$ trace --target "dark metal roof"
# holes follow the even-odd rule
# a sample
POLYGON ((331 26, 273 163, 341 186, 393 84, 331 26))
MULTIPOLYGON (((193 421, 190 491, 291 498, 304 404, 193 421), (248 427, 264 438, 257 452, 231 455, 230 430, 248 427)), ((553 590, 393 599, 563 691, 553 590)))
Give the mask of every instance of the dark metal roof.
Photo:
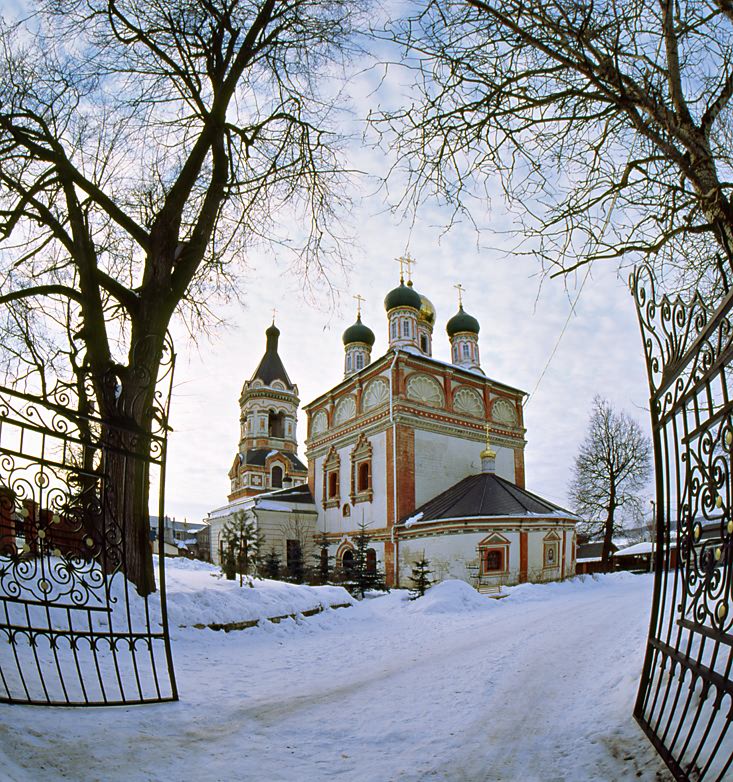
MULTIPOLYGON (((284 457, 289 460, 292 466, 296 470, 306 472, 307 468, 294 453, 277 449, 267 448, 262 448, 258 449, 250 449, 244 454, 243 463, 254 466, 265 466, 268 455, 275 450, 279 455, 284 457)), ((242 453, 239 458, 242 459, 242 453)))
POLYGON ((290 380, 279 355, 277 351, 280 332, 273 324, 266 331, 267 342, 266 343, 266 351, 254 373, 251 380, 258 379, 262 381, 265 385, 271 385, 274 380, 280 380, 291 391, 294 387, 290 380))
MULTIPOLYGON (((603 551, 603 542, 590 542, 592 543, 579 544, 577 548, 576 557, 578 559, 586 559, 601 558, 603 551)), ((611 552, 615 552, 618 551, 618 546, 612 542, 611 547, 611 552)))
MULTIPOLYGON (((520 517, 534 515, 565 515, 570 518, 575 517, 572 513, 542 498, 523 489, 493 473, 481 473, 469 476, 419 507, 408 516, 413 517, 421 513, 420 523, 443 519, 501 516, 520 517)), ((400 520, 400 524, 404 524, 406 517, 400 520)))

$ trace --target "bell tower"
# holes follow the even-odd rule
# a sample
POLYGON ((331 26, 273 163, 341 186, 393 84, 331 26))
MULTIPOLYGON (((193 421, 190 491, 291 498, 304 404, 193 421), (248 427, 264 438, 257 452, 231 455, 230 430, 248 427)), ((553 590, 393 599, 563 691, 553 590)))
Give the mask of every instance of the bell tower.
POLYGON ((308 470, 297 457, 297 416, 299 401, 297 386, 291 382, 278 353, 279 331, 274 322, 266 331, 266 350, 251 379, 245 382, 240 397, 240 436, 238 452, 229 474, 231 485, 230 501, 237 498, 305 482, 308 470))

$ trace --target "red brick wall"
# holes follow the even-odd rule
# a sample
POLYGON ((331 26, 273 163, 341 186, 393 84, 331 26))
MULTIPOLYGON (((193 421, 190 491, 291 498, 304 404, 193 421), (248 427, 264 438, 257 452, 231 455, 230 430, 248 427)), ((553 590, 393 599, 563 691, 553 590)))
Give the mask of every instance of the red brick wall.
POLYGON ((515 485, 521 488, 525 488, 525 475, 524 456, 524 452, 521 448, 514 449, 514 461, 515 481, 515 485))

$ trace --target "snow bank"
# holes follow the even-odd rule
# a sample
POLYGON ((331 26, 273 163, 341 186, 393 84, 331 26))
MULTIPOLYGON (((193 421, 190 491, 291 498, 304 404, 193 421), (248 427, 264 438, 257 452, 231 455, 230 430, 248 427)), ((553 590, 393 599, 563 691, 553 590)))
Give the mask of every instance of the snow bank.
POLYGON ((478 593, 473 587, 461 580, 449 579, 441 582, 430 588, 425 595, 411 602, 409 606, 411 613, 436 614, 459 613, 491 609, 494 601, 478 593))
POLYGON ((295 614, 333 605, 352 605, 355 601, 344 588, 335 586, 314 587, 264 579, 245 579, 244 585, 240 587, 239 580, 231 581, 224 578, 219 568, 208 563, 185 560, 165 560, 168 614, 171 627, 245 622, 295 614))

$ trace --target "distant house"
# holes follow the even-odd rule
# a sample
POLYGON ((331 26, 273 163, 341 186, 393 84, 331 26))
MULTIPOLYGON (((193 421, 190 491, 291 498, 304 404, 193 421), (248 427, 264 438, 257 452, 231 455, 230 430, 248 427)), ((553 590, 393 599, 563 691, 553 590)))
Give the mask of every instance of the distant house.
MULTIPOLYGON (((163 540, 165 556, 193 556, 197 546, 197 534, 207 525, 200 522, 193 523, 186 520, 181 521, 164 515, 163 522, 163 540)), ((150 516, 150 537, 151 545, 156 549, 158 538, 159 516, 150 516)))
MULTIPOLYGON (((606 571, 614 568, 611 562, 607 568, 603 566, 602 560, 603 542, 591 542, 587 543, 579 544, 577 548, 576 565, 576 574, 580 575, 606 571)), ((612 557, 619 548, 612 542, 611 547, 612 557)))
MULTIPOLYGON (((641 571, 649 571, 653 570, 653 561, 656 548, 656 543, 645 541, 618 550, 614 555, 614 570, 641 571)), ((673 533, 670 552, 670 567, 675 568, 677 564, 677 555, 676 534, 673 533)))

